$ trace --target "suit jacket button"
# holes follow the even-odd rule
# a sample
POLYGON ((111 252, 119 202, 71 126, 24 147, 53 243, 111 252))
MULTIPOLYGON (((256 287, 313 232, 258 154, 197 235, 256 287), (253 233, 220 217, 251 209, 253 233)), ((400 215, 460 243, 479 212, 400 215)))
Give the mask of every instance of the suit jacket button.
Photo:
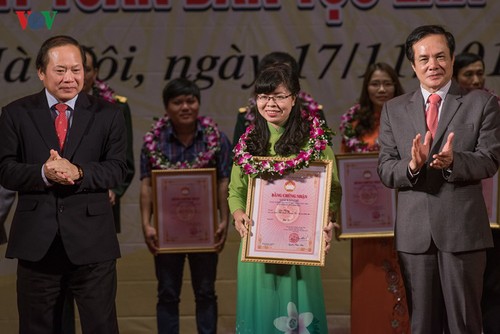
POLYGON ((64 207, 62 204, 59 208, 59 213, 62 213, 64 211, 64 207))

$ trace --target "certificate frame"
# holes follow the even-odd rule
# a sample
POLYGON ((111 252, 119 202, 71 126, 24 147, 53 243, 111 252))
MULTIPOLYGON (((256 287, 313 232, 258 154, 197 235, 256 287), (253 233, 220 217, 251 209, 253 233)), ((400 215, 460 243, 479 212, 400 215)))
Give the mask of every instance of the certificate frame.
MULTIPOLYGON (((325 262, 323 228, 329 223, 329 206, 331 189, 333 160, 316 160, 309 163, 309 167, 300 170, 280 177, 249 178, 246 208, 246 213, 252 220, 249 230, 242 241, 241 261, 277 264, 319 266, 324 266, 325 262)), ((267 159, 262 157, 254 157, 255 161, 267 159)), ((284 161, 288 159, 275 158, 274 161, 284 161)))
POLYGON ((195 169, 152 170, 153 207, 154 223, 157 233, 160 253, 172 253, 215 252, 215 233, 218 225, 217 214, 217 197, 216 168, 201 168, 195 169))
POLYGON ((394 230, 396 215, 397 191, 386 187, 381 182, 377 172, 378 158, 378 153, 351 153, 336 155, 339 178, 343 192, 343 197, 340 210, 340 229, 339 238, 343 239, 358 238, 383 237, 390 237, 394 236, 394 230))
POLYGON ((498 204, 499 194, 499 182, 498 171, 493 177, 481 180, 482 184, 483 197, 484 197, 490 223, 490 227, 493 229, 500 229, 499 218, 499 208, 498 204))

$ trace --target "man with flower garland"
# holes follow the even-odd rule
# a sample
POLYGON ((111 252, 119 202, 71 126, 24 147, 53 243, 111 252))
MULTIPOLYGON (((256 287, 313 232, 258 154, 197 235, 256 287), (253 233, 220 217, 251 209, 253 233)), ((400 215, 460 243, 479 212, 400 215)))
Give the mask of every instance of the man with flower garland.
POLYGON ((153 124, 152 130, 145 135, 141 156, 141 185, 140 202, 142 225, 146 245, 155 258, 156 275, 159 282, 158 287, 157 319, 158 333, 179 334, 179 304, 185 258, 189 260, 193 290, 195 295, 197 328, 199 333, 217 333, 217 298, 215 292, 215 283, 218 254, 223 248, 226 240, 229 215, 227 199, 231 161, 230 154, 231 145, 226 135, 218 130, 214 121, 208 117, 198 116, 200 104, 200 90, 194 82, 184 78, 178 78, 169 82, 163 90, 163 99, 166 115, 153 124), (159 253, 159 248, 157 231, 151 224, 153 210, 152 169, 191 169, 193 168, 217 168, 217 199, 220 221, 215 234, 215 252, 179 253, 159 253))

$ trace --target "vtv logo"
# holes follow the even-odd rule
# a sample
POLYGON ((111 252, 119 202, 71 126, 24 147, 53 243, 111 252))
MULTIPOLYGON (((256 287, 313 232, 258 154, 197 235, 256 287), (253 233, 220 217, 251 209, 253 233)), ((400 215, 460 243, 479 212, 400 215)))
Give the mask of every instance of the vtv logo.
POLYGON ((52 12, 46 11, 37 12, 25 11, 16 11, 21 28, 25 30, 28 25, 31 30, 37 30, 42 28, 46 26, 48 30, 51 30, 57 11, 50 11, 52 12))

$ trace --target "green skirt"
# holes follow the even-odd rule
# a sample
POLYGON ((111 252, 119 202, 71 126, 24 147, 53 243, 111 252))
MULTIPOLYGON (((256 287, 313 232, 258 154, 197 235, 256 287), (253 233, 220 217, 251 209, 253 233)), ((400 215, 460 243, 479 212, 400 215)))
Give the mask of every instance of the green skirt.
POLYGON ((255 263, 238 261, 236 334, 265 334, 272 333, 305 334, 328 334, 320 267, 255 263))

